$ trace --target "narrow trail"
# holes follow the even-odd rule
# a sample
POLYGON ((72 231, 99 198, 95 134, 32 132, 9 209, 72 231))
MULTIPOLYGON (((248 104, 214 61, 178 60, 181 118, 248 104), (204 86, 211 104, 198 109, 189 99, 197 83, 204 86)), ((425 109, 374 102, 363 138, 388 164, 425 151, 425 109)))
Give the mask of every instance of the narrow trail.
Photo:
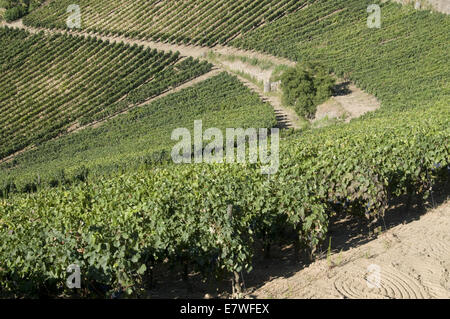
POLYGON ((251 90, 259 95, 260 99, 271 104, 274 109, 275 114, 277 119, 279 129, 280 128, 291 128, 298 129, 300 128, 299 124, 298 124, 300 120, 297 114, 292 110, 284 108, 279 98, 274 96, 267 96, 262 93, 259 87, 250 81, 239 75, 235 74, 240 81, 247 87, 251 89, 251 90))
MULTIPOLYGON (((80 31, 74 31, 29 27, 24 25, 21 19, 10 23, 2 22, 1 26, 23 29, 34 34, 42 31, 51 34, 68 34, 76 36, 90 36, 103 41, 108 41, 112 43, 122 42, 131 45, 136 44, 148 48, 164 51, 180 52, 181 56, 197 58, 202 60, 206 59, 208 53, 212 52, 224 55, 238 55, 245 56, 250 58, 265 59, 277 64, 283 64, 291 66, 295 65, 295 62, 285 59, 257 52, 247 51, 229 47, 219 46, 212 48, 189 45, 172 44, 145 40, 146 41, 130 39, 122 36, 107 36, 80 31)), ((262 98, 273 106, 276 115, 279 120, 278 127, 298 129, 298 117, 293 111, 283 107, 279 98, 271 96, 264 96, 263 92, 258 87, 242 77, 238 77, 243 83, 262 98)), ((215 68, 221 71, 230 72, 221 66, 213 63, 215 68)), ((182 87, 185 88, 198 82, 193 80, 182 87)), ((70 132, 76 131, 80 129, 76 125, 72 125, 70 132)), ((164 93, 169 94, 175 91, 172 90, 164 93)), ((100 122, 90 124, 98 126, 100 122)))

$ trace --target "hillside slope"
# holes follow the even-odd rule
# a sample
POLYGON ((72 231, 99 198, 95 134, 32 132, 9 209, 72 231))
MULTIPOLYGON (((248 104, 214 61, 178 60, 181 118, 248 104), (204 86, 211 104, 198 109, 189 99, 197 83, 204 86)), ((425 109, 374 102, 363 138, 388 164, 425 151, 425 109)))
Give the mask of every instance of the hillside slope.
POLYGON ((431 104, 440 100, 450 101, 450 66, 446 61, 450 61, 450 20, 448 15, 415 10, 409 6, 404 6, 394 3, 380 3, 382 25, 380 29, 367 27, 367 1, 355 0, 337 0, 335 1, 316 1, 315 4, 252 32, 239 39, 234 40, 231 44, 244 49, 254 49, 298 61, 318 61, 328 66, 338 75, 353 81, 357 86, 374 95, 383 103, 380 111, 399 111, 431 104))
POLYGON ((48 35, 42 33, 32 34, 27 31, 6 28, 0 28, 0 75, 0 102, 1 125, 0 130, 0 159, 36 143, 41 143, 64 133, 72 125, 79 123, 87 123, 103 118, 108 114, 125 108, 130 104, 140 103, 172 86, 177 85, 211 70, 211 65, 192 60, 180 61, 179 53, 168 53, 120 43, 111 44, 89 37, 75 37, 68 35, 48 35))
POLYGON ((96 127, 89 127, 79 131, 42 144, 35 149, 16 157, 13 161, 0 164, 0 186, 13 182, 16 190, 20 192, 38 188, 44 188, 54 184, 63 184, 73 180, 87 178, 79 174, 102 176, 122 169, 130 171, 140 166, 151 167, 160 163, 169 161, 171 149, 176 143, 171 137, 171 132, 178 127, 188 128, 192 133, 194 120, 202 119, 204 127, 216 127, 224 130, 228 127, 272 127, 276 125, 276 118, 270 105, 261 101, 258 96, 245 87, 234 77, 223 72, 200 83, 160 98, 107 121, 96 127))
MULTIPOLYGON (((210 46, 219 43, 223 44, 245 32, 277 19, 282 16, 293 12, 306 5, 308 1, 276 0, 265 0, 261 1, 245 0, 232 1, 228 0, 201 1, 189 0, 181 2, 173 1, 147 1, 143 0, 123 1, 98 1, 94 4, 88 0, 77 1, 82 17, 82 28, 87 31, 91 31, 108 34, 124 35, 131 38, 159 40, 163 42, 190 43, 210 46)), ((66 29, 66 19, 70 16, 66 11, 69 5, 73 3, 70 0, 52 1, 35 11, 24 19, 24 23, 31 26, 66 29)))

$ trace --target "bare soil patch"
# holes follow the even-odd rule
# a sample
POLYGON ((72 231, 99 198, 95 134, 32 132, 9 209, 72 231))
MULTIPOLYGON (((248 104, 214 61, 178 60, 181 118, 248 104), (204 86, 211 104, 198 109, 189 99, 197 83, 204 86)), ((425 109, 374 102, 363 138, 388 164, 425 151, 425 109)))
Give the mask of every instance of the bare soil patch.
POLYGON ((377 98, 365 92, 349 82, 339 81, 337 85, 337 92, 326 102, 318 106, 315 117, 315 121, 320 120, 326 117, 331 119, 336 118, 344 118, 347 123, 353 118, 357 118, 368 112, 372 112, 378 109, 381 105, 377 98))
POLYGON ((258 80, 258 81, 263 83, 270 80, 272 74, 272 70, 263 70, 255 66, 248 65, 248 64, 238 60, 231 62, 233 61, 226 61, 226 60, 221 62, 223 65, 235 71, 239 72, 246 73, 258 80))
POLYGON ((424 214, 425 209, 419 204, 415 207, 409 209, 403 205, 395 206, 386 216, 384 230, 380 235, 372 240, 358 229, 359 225, 350 219, 345 219, 335 225, 330 233, 332 240, 332 253, 298 271, 286 271, 287 275, 282 275, 266 282, 251 293, 253 298, 336 298, 340 299, 355 298, 409 299, 436 298, 450 298, 450 200, 431 210, 424 214), (374 286, 370 267, 379 267, 379 286, 374 286))

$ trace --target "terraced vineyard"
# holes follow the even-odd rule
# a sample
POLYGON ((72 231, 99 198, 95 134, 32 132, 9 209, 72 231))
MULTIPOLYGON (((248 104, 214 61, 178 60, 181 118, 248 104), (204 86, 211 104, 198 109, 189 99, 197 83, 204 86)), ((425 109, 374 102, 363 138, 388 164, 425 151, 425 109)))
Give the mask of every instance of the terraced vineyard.
MULTIPOLYGON (((242 0, 235 1, 225 0, 190 0, 181 2, 173 1, 147 1, 143 0, 125 1, 95 1, 83 0, 77 2, 82 13, 82 28, 87 31, 92 31, 104 34, 116 34, 134 38, 183 43, 190 43, 211 46, 219 43, 223 44, 245 32, 277 19, 306 5, 308 1, 286 0, 266 0, 262 1, 242 0)), ((24 23, 29 26, 65 29, 68 16, 67 7, 74 2, 70 0, 52 1, 24 19, 24 23)))
POLYGON ((204 127, 216 127, 222 129, 229 127, 272 127, 276 125, 276 120, 271 106, 260 101, 259 97, 252 93, 235 78, 224 72, 214 77, 191 87, 170 95, 110 120, 96 128, 87 128, 78 132, 44 143, 37 149, 16 157, 13 161, 0 165, 0 193, 5 194, 12 191, 25 192, 35 189, 59 185, 86 179, 89 174, 96 177, 109 174, 120 168, 130 171, 142 166, 149 167, 158 163, 169 161, 171 149, 175 142, 171 140, 171 132, 178 127, 186 127, 192 131, 194 120, 202 118, 204 127))
MULTIPOLYGON (((405 195, 427 198, 439 184, 448 186, 450 178, 450 46, 450 19, 447 15, 414 10, 412 6, 378 2, 382 12, 382 28, 367 28, 367 0, 269 1, 159 1, 147 9, 145 1, 124 2, 99 0, 79 3, 85 15, 83 29, 147 39, 210 45, 225 43, 241 48, 257 50, 303 62, 319 62, 376 96, 382 103, 381 109, 349 123, 288 134, 281 141, 279 171, 269 176, 260 174, 261 163, 234 163, 179 165, 163 162, 171 145, 170 132, 177 127, 192 127, 194 119, 203 119, 205 127, 272 127, 275 119, 270 107, 228 75, 221 74, 195 86, 165 97, 116 117, 100 126, 47 142, 1 166, 0 235, 0 296, 79 296, 84 297, 145 296, 152 287, 156 270, 180 272, 187 282, 189 272, 194 271, 204 278, 236 277, 252 269, 255 254, 269 251, 274 243, 289 243, 313 256, 327 238, 332 216, 364 217, 373 222, 383 216, 391 201, 405 195), (76 291, 66 288, 67 267, 76 263, 82 270, 83 289, 76 291)), ((0 65, 5 74, 14 76, 12 82, 3 80, 2 112, 8 116, 2 127, 2 142, 12 133, 16 144, 7 143, 0 158, 18 148, 11 145, 28 145, 45 135, 24 135, 25 127, 52 134, 74 121, 87 123, 145 101, 167 87, 188 77, 184 73, 197 75, 210 69, 210 65, 189 59, 181 61, 177 55, 68 36, 31 35, 25 32, 2 29, 3 44, 0 65), (48 105, 56 105, 60 109, 70 101, 72 106, 39 125, 18 126, 22 118, 13 107, 22 90, 28 90, 24 99, 33 115, 40 115, 44 106, 31 102, 40 95, 26 85, 35 79, 44 79, 33 87, 54 87, 43 97, 48 105), (81 91, 64 77, 74 71, 54 72, 67 68, 69 48, 86 69, 75 69, 91 76, 89 56, 105 64, 104 76, 80 83, 81 91), (55 60, 54 64, 32 63, 34 56, 55 60), (121 63, 112 71, 102 56, 121 63), (153 73, 150 60, 163 68, 153 73), (62 90, 75 90, 66 95, 52 96, 62 90), (147 67, 137 67, 138 61, 147 67)), ((38 27, 64 28, 66 1, 52 2, 26 17, 25 23, 38 27)), ((33 116, 33 123, 40 124, 40 116, 33 116)))
POLYGON ((62 133, 71 125, 79 121, 86 123, 103 117, 108 113, 124 108, 126 103, 135 103, 140 102, 172 86, 183 82, 210 70, 210 66, 191 61, 178 63, 179 71, 174 67, 180 58, 178 53, 166 53, 118 43, 112 44, 91 38, 76 37, 59 35, 47 36, 40 34, 30 34, 24 31, 2 28, 0 32, 0 63, 1 67, 0 94, 1 105, 0 110, 1 119, 0 136, 0 157, 2 158, 32 144, 48 140, 62 133))

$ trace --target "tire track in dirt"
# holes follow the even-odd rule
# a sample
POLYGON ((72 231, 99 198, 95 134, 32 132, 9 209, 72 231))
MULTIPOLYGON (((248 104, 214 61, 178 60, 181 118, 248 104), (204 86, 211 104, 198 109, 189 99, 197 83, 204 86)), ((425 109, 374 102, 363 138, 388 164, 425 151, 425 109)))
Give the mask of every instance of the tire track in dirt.
POLYGON ((262 298, 266 297, 277 298, 387 298, 407 299, 440 298, 450 298, 450 200, 410 223, 398 225, 384 232, 375 239, 360 246, 351 248, 341 254, 331 254, 329 258, 319 260, 288 277, 282 277, 269 281, 251 293, 251 297, 262 298), (374 283, 372 275, 368 268, 371 265, 379 266, 379 286, 368 285, 374 283), (331 266, 329 261, 338 259, 345 261, 331 266))
POLYGON ((345 298, 360 299, 360 298, 387 299, 421 299, 430 297, 421 283, 414 278, 391 266, 381 267, 379 286, 369 286, 367 281, 368 279, 367 267, 371 265, 368 261, 366 266, 347 266, 345 271, 339 273, 334 283, 334 288, 339 294, 345 298))

